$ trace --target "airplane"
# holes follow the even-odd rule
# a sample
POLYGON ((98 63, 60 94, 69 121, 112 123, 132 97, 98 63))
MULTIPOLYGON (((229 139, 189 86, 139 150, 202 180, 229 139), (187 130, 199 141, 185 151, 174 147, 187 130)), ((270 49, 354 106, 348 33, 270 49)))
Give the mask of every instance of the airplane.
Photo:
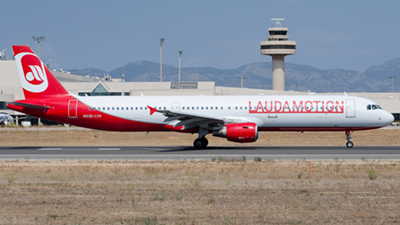
POLYGON ((179 132, 198 133, 198 138, 194 140, 193 146, 197 149, 207 148, 208 140, 204 137, 209 134, 227 139, 228 141, 244 143, 257 141, 259 131, 338 131, 345 132, 347 141, 346 146, 351 149, 354 145, 350 140, 352 131, 374 129, 386 126, 392 123, 394 119, 392 114, 382 109, 377 103, 365 98, 343 95, 294 95, 222 96, 78 96, 68 92, 57 80, 34 53, 29 46, 13 46, 14 53, 25 99, 9 102, 7 108, 20 112, 45 119, 87 128, 112 131, 139 132, 175 131, 179 132))
POLYGON ((11 124, 9 123, 13 123, 14 121, 13 117, 6 113, 0 113, 0 124, 3 124, 7 126, 11 124))

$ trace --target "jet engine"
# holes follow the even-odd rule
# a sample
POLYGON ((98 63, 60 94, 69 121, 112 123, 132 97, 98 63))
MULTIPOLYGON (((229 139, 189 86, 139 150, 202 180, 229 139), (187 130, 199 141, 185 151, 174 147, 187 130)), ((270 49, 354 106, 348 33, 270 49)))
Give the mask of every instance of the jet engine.
POLYGON ((212 136, 222 137, 226 137, 228 141, 237 142, 255 142, 258 138, 258 129, 256 124, 254 123, 234 123, 232 124, 224 124, 222 128, 219 130, 214 132, 212 136))

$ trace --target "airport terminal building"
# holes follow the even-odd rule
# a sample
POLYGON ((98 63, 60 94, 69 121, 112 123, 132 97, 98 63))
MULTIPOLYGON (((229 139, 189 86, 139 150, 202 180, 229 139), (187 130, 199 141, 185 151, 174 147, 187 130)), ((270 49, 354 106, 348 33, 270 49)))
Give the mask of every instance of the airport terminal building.
MULTIPOLYGON (((125 82, 120 79, 102 79, 71 74, 66 72, 52 71, 53 74, 70 93, 82 96, 113 96, 168 95, 263 95, 307 95, 316 93, 291 91, 256 89, 215 86, 215 82, 199 82, 195 81, 191 82, 125 82)), ((32 120, 33 125, 38 120, 17 112, 7 109, 7 103, 16 100, 24 99, 22 88, 15 60, 0 60, 0 112, 6 113, 11 115, 19 121, 18 118, 24 118, 21 120, 32 120)), ((367 98, 376 102, 384 109, 390 112, 395 116, 395 120, 400 120, 400 93, 363 93, 347 93, 350 96, 357 96, 367 98)), ((320 95, 344 95, 345 93, 317 93, 320 95)))

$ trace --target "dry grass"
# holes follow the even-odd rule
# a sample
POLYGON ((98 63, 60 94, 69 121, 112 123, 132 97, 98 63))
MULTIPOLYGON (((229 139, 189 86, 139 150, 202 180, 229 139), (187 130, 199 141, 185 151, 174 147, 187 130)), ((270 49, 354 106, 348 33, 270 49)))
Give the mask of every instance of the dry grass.
POLYGON ((400 222, 400 195, 398 191, 400 187, 400 166, 398 162, 358 161, 354 162, 332 161, 312 161, 312 177, 308 177, 308 161, 275 161, 263 159, 261 163, 251 160, 234 162, 221 159, 216 161, 37 161, 0 161, 0 224, 326 224, 391 224, 400 222), (370 180, 368 173, 372 169, 380 173, 376 180, 370 180))
MULTIPOLYGON (((197 134, 193 134, 170 132, 150 132, 147 136, 145 132, 112 132, 83 129, 63 129, 65 128, 54 129, 16 128, 12 129, 1 130, 0 142, 0 146, 93 146, 158 146, 156 145, 192 146, 193 141, 197 138, 197 134)), ((263 146, 278 145, 319 145, 344 146, 346 141, 344 132, 307 132, 303 133, 297 132, 261 132, 257 142, 244 144, 239 143, 229 142, 224 138, 213 137, 208 135, 210 146, 241 145, 259 145, 263 146)), ((400 129, 377 129, 379 130, 361 131, 357 131, 352 134, 355 146, 366 145, 400 145, 400 129)))
MULTIPOLYGON (((229 161, 219 157, 213 161, 13 161, 0 161, 0 224, 326 224, 384 224, 399 223, 400 195, 398 191, 400 187, 400 165, 394 161, 379 162, 375 161, 344 162, 337 160, 329 162, 323 161, 313 161, 312 177, 308 177, 308 161, 276 161, 263 159, 259 162, 253 159, 229 161)), ((92 145, 100 146, 115 145, 179 145, 190 146, 196 135, 173 133, 123 133, 76 129, 7 129, 1 131, 0 146, 34 146, 57 145, 61 146, 92 145)), ((344 133, 324 132, 320 133, 265 132, 260 134, 259 141, 248 145, 345 145, 344 133)), ((352 141, 357 145, 400 145, 399 130, 395 129, 376 130, 355 132, 352 141)), ((208 137, 211 145, 242 145, 229 142, 221 138, 208 137)))

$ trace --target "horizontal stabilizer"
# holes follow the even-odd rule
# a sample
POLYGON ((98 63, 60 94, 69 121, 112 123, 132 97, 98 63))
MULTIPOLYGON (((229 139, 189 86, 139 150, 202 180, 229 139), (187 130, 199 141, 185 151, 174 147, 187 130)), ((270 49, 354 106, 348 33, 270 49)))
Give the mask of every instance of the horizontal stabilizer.
POLYGON ((51 108, 49 106, 39 105, 30 104, 18 102, 11 102, 7 103, 9 104, 17 106, 21 106, 26 108, 39 109, 47 109, 51 108))

